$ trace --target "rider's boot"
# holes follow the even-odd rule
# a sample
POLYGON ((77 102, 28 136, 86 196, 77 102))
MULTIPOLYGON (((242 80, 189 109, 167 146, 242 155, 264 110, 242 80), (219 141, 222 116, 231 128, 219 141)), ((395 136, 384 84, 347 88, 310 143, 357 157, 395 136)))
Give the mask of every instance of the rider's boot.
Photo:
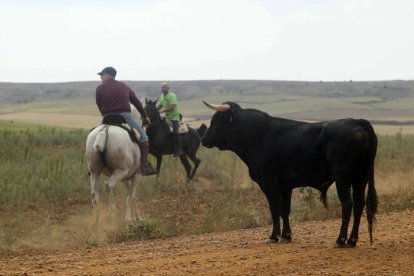
POLYGON ((141 171, 144 176, 154 175, 158 173, 156 169, 154 169, 148 161, 149 148, 149 144, 148 141, 144 141, 140 143, 139 144, 139 145, 141 153, 141 171))
POLYGON ((174 153, 174 157, 176 157, 182 155, 183 153, 181 146, 180 135, 177 133, 173 133, 173 139, 174 153))

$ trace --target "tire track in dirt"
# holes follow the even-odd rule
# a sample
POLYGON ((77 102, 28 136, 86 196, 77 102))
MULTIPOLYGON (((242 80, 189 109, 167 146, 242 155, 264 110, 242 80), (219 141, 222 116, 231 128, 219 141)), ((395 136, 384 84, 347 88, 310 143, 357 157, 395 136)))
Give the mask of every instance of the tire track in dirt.
POLYGON ((293 223, 294 241, 290 244, 265 244, 272 227, 266 227, 221 233, 216 233, 159 240, 127 243, 75 250, 32 252, 21 251, 15 256, 4 257, 0 265, 0 275, 46 274, 85 275, 108 275, 143 274, 174 275, 187 274, 212 275, 249 275, 284 274, 313 275, 317 274, 340 275, 347 274, 414 275, 414 211, 406 211, 397 213, 379 214, 374 234, 374 244, 370 247, 366 221, 362 223, 360 230, 360 240, 356 248, 334 248, 333 243, 339 230, 340 220, 326 221, 312 221, 301 223, 293 223))

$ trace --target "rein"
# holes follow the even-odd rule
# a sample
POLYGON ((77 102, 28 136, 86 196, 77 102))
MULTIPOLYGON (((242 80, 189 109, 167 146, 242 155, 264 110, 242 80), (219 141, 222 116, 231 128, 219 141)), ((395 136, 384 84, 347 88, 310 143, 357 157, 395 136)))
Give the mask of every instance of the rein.
POLYGON ((168 122, 167 124, 165 117, 163 120, 159 114, 158 113, 158 117, 157 115, 156 118, 155 122, 151 121, 150 125, 146 128, 150 128, 159 126, 166 129, 167 131, 168 129, 168 122))

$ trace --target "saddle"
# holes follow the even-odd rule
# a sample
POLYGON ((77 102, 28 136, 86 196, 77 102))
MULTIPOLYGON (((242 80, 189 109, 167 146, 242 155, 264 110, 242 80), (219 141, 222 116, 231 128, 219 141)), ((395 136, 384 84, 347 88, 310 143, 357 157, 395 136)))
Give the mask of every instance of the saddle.
POLYGON ((123 116, 119 114, 106 114, 103 118, 102 123, 108 125, 116 126, 121 128, 127 131, 131 139, 131 141, 138 144, 141 137, 140 136, 139 132, 128 124, 123 116))
MULTIPOLYGON (((188 131, 188 125, 185 123, 180 122, 179 129, 178 133, 180 134, 184 134, 188 133, 189 129, 188 131)), ((173 126, 171 121, 167 119, 166 120, 169 127, 170 133, 174 132, 173 131, 173 126)))

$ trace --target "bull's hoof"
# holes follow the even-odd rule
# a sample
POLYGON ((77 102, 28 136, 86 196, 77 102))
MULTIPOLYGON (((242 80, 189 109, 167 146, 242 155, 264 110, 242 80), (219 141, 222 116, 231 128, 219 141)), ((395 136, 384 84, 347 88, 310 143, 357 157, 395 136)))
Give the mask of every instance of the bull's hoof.
POLYGON ((346 247, 346 238, 338 238, 335 245, 336 248, 342 248, 346 247))
POLYGON ((285 233, 287 234, 283 234, 280 238, 279 236, 279 242, 282 243, 288 243, 292 242, 292 237, 290 233, 285 233))
POLYGON ((278 235, 274 237, 272 236, 270 236, 266 243, 288 243, 292 242, 292 238, 290 232, 289 234, 285 234, 282 236, 278 235))
POLYGON ((278 239, 276 239, 271 237, 270 236, 266 242, 267 244, 271 244, 279 242, 278 241, 278 239))
POLYGON ((347 242, 347 246, 352 248, 356 247, 357 241, 357 239, 353 238, 351 240, 350 238, 347 242))
POLYGON ((292 239, 287 239, 282 237, 280 238, 279 239, 279 243, 291 243, 292 241, 292 239))
POLYGON ((278 243, 280 239, 280 235, 274 235, 272 234, 269 238, 267 242, 268 243, 278 243))

